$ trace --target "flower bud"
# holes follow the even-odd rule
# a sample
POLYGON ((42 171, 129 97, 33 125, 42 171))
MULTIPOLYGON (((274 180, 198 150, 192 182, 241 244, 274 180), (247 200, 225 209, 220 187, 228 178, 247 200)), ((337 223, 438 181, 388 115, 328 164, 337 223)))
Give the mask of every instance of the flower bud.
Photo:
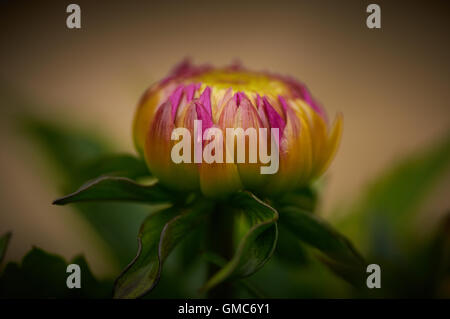
POLYGON ((133 135, 137 150, 144 156, 150 170, 164 185, 177 190, 199 190, 205 195, 211 197, 224 197, 233 192, 245 189, 270 196, 289 191, 307 185, 322 174, 329 165, 337 149, 342 131, 342 115, 338 114, 332 126, 329 125, 325 111, 313 98, 305 86, 294 79, 264 72, 252 72, 238 66, 217 69, 209 66, 194 66, 185 61, 174 70, 170 76, 148 89, 140 101, 134 120, 133 135))

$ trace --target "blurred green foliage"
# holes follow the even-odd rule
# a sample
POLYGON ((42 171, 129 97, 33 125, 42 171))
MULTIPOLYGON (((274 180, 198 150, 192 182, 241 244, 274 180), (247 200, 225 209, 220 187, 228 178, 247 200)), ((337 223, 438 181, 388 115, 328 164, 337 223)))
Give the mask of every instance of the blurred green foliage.
MULTIPOLYGON (((448 262, 441 256, 449 254, 448 246, 442 245, 441 251, 436 251, 436 237, 450 239, 450 230, 443 231, 441 226, 446 224, 446 217, 438 223, 438 228, 425 231, 418 221, 418 215, 425 201, 433 192, 439 181, 448 174, 450 166, 450 135, 445 137, 436 143, 405 158, 394 165, 372 182, 359 198, 350 207, 346 209, 341 219, 337 221, 336 226, 354 242, 367 258, 369 262, 377 263, 382 267, 383 279, 382 288, 363 292, 362 296, 393 297, 442 297, 439 286, 449 280, 449 272, 435 273, 435 267, 448 268, 448 262)), ((450 211, 450 207, 448 212, 442 212, 448 215, 450 211)))
POLYGON ((400 161, 383 173, 370 184, 359 199, 348 208, 339 221, 337 225, 349 237, 365 252, 378 255, 395 255, 394 249, 401 249, 404 245, 409 246, 415 234, 413 226, 417 214, 426 198, 432 191, 437 182, 443 177, 450 166, 450 137, 446 137, 430 147, 411 155, 400 161), (382 240, 391 239, 395 245, 386 245, 382 240))
MULTIPOLYGON (((133 178, 149 175, 145 163, 129 155, 116 155, 105 139, 100 138, 96 135, 79 129, 74 129, 72 125, 65 125, 47 121, 31 116, 20 116, 20 124, 24 129, 25 135, 38 145, 54 169, 54 175, 56 180, 60 181, 60 194, 67 194, 78 188, 87 181, 102 175, 118 175, 133 178)), ((154 209, 146 205, 131 203, 125 203, 94 202, 76 204, 76 211, 91 224, 109 246, 121 269, 134 257, 137 246, 136 235, 143 220, 154 209)))

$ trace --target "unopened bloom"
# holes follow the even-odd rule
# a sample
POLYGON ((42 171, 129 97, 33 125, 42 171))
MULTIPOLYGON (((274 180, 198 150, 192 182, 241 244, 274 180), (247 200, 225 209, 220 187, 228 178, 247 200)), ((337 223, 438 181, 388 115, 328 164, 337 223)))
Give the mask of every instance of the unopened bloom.
MULTIPOLYGON (((325 112, 313 98, 305 86, 291 78, 264 72, 251 72, 237 65, 219 69, 208 66, 194 66, 186 61, 176 68, 170 76, 149 88, 141 99, 134 120, 134 139, 137 150, 143 154, 151 172, 166 186, 181 190, 199 190, 207 196, 220 197, 241 189, 246 189, 265 194, 278 194, 306 185, 321 175, 329 165, 336 151, 342 131, 342 117, 339 113, 331 127, 325 112), (276 128, 280 131, 278 137, 268 136, 275 141, 279 154, 279 168, 275 174, 261 174, 260 166, 265 165, 259 158, 256 163, 248 160, 249 154, 247 145, 246 161, 225 161, 226 156, 237 156, 223 140, 223 161, 210 163, 191 161, 176 164, 171 157, 171 151, 177 141, 173 140, 172 132, 177 128, 185 128, 192 132, 192 145, 198 136, 194 129, 195 120, 202 120, 201 135, 209 128, 219 128, 225 132, 227 128, 242 128, 269 129, 276 128)), ((269 143, 267 147, 272 149, 274 144, 269 143)), ((194 152, 188 156, 195 157, 194 152)))

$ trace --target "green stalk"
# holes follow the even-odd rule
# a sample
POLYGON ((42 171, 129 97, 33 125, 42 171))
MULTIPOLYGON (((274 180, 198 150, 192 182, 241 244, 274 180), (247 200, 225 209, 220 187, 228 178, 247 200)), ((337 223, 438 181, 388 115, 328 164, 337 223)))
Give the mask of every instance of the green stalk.
MULTIPOLYGON (((208 246, 210 251, 222 257, 227 260, 231 259, 233 255, 233 230, 234 226, 233 211, 223 202, 218 202, 214 211, 210 216, 207 240, 208 238, 208 246)), ((208 293, 208 298, 218 299, 219 298, 232 298, 232 285, 228 282, 224 282, 213 288, 208 293)), ((208 279, 220 270, 220 267, 210 262, 208 272, 208 279)))

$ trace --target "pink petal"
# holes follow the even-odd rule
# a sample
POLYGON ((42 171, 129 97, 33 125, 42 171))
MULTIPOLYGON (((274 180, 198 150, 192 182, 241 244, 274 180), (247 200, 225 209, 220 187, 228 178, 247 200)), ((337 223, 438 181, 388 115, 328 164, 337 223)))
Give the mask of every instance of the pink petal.
POLYGON ((283 135, 284 129, 286 125, 285 121, 272 106, 268 100, 264 95, 263 99, 264 107, 269 122, 270 128, 277 128, 280 130, 279 134, 279 138, 280 140, 283 135))
POLYGON ((199 89, 200 85, 199 83, 192 83, 188 85, 185 88, 186 100, 188 104, 194 97, 196 90, 199 89))
POLYGON ((199 99, 199 103, 204 106, 204 107, 212 119, 211 99, 211 89, 210 87, 206 87, 199 99))
POLYGON ((172 120, 174 121, 182 95, 184 87, 183 85, 179 85, 171 95, 169 98, 169 100, 171 104, 171 108, 172 120))
POLYGON ((203 134, 205 130, 213 126, 214 123, 213 122, 211 115, 206 109, 204 105, 199 103, 195 103, 196 110, 197 114, 197 118, 202 121, 202 134, 203 134))

